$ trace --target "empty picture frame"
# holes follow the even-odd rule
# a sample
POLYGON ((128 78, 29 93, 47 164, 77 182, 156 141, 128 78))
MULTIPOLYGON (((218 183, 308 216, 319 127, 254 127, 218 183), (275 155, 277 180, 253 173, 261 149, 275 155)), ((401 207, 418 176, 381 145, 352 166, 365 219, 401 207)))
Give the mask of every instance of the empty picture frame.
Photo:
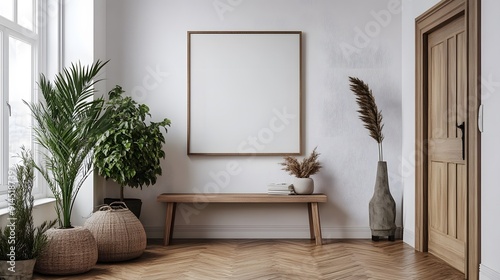
POLYGON ((270 155, 301 154, 301 72, 301 41, 302 33, 298 31, 270 31, 266 32, 254 31, 241 32, 237 31, 188 31, 188 138, 187 149, 189 155, 270 155))

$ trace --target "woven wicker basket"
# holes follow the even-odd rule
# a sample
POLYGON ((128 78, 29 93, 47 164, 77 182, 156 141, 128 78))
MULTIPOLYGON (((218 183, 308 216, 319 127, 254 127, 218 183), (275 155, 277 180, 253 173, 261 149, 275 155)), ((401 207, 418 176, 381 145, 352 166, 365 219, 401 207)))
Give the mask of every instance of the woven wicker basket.
POLYGON ((59 275, 69 275, 83 273, 88 271, 94 267, 97 261, 97 244, 95 239, 90 231, 82 227, 76 227, 67 229, 49 229, 46 233, 49 240, 48 246, 37 259, 35 267, 35 271, 42 274, 59 275))
POLYGON ((94 212, 90 218, 86 221, 84 227, 90 230, 97 241, 98 251, 98 262, 115 262, 129 260, 141 256, 145 249, 147 240, 145 231, 141 223, 133 213, 127 209, 125 203, 121 206, 117 207, 117 203, 111 203, 110 206, 106 205, 101 207, 98 211, 94 212))

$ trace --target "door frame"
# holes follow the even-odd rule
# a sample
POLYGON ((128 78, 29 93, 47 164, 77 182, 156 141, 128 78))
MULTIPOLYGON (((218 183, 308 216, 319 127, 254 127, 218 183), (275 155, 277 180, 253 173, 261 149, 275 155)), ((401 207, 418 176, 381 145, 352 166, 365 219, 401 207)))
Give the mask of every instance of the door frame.
POLYGON ((416 99, 415 163, 415 243, 415 249, 422 252, 428 252, 428 187, 427 183, 428 167, 428 134, 427 130, 428 124, 427 105, 428 99, 427 82, 427 36, 434 30, 460 16, 465 14, 467 43, 467 62, 468 66, 467 79, 468 100, 467 105, 467 140, 466 138, 468 187, 467 194, 467 239, 465 275, 468 279, 479 279, 480 251, 480 189, 481 183, 480 178, 480 134, 478 128, 478 108, 481 103, 480 96, 480 0, 443 0, 427 11, 416 19, 416 99))

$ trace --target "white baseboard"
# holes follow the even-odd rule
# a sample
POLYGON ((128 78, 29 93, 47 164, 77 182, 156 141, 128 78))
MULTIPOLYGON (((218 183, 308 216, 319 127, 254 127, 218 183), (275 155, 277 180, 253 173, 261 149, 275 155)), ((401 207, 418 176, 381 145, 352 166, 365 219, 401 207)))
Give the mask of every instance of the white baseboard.
POLYGON ((144 226, 144 228, 146 232, 147 238, 152 239, 160 239, 164 237, 164 227, 152 226, 144 226))
POLYGON ((415 235, 414 231, 410 230, 406 228, 404 230, 403 237, 403 241, 414 248, 415 246, 415 235))
POLYGON ((482 264, 480 266, 480 280, 500 280, 500 272, 498 272, 482 264))
MULTIPOLYGON (((309 238, 310 232, 308 226, 279 226, 271 225, 255 226, 239 225, 221 226, 179 225, 175 227, 173 238, 194 239, 192 238, 208 239, 212 238, 221 239, 296 239, 309 238)), ((371 239, 371 232, 369 227, 322 227, 322 237, 325 239, 371 239)), ((163 238, 164 228, 156 226, 145 226, 146 233, 148 238, 163 238)), ((401 239, 402 235, 402 228, 398 227, 396 231, 396 238, 401 239)))

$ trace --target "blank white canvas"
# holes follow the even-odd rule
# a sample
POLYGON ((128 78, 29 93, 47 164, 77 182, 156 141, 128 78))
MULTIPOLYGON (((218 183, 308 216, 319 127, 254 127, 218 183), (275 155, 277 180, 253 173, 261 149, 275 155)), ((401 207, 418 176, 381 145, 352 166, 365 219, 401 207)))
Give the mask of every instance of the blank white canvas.
POLYGON ((189 52, 189 95, 190 100, 189 117, 190 126, 188 148, 189 154, 300 154, 300 130, 301 118, 300 109, 301 89, 300 32, 292 33, 194 33, 189 34, 190 47, 189 52))

